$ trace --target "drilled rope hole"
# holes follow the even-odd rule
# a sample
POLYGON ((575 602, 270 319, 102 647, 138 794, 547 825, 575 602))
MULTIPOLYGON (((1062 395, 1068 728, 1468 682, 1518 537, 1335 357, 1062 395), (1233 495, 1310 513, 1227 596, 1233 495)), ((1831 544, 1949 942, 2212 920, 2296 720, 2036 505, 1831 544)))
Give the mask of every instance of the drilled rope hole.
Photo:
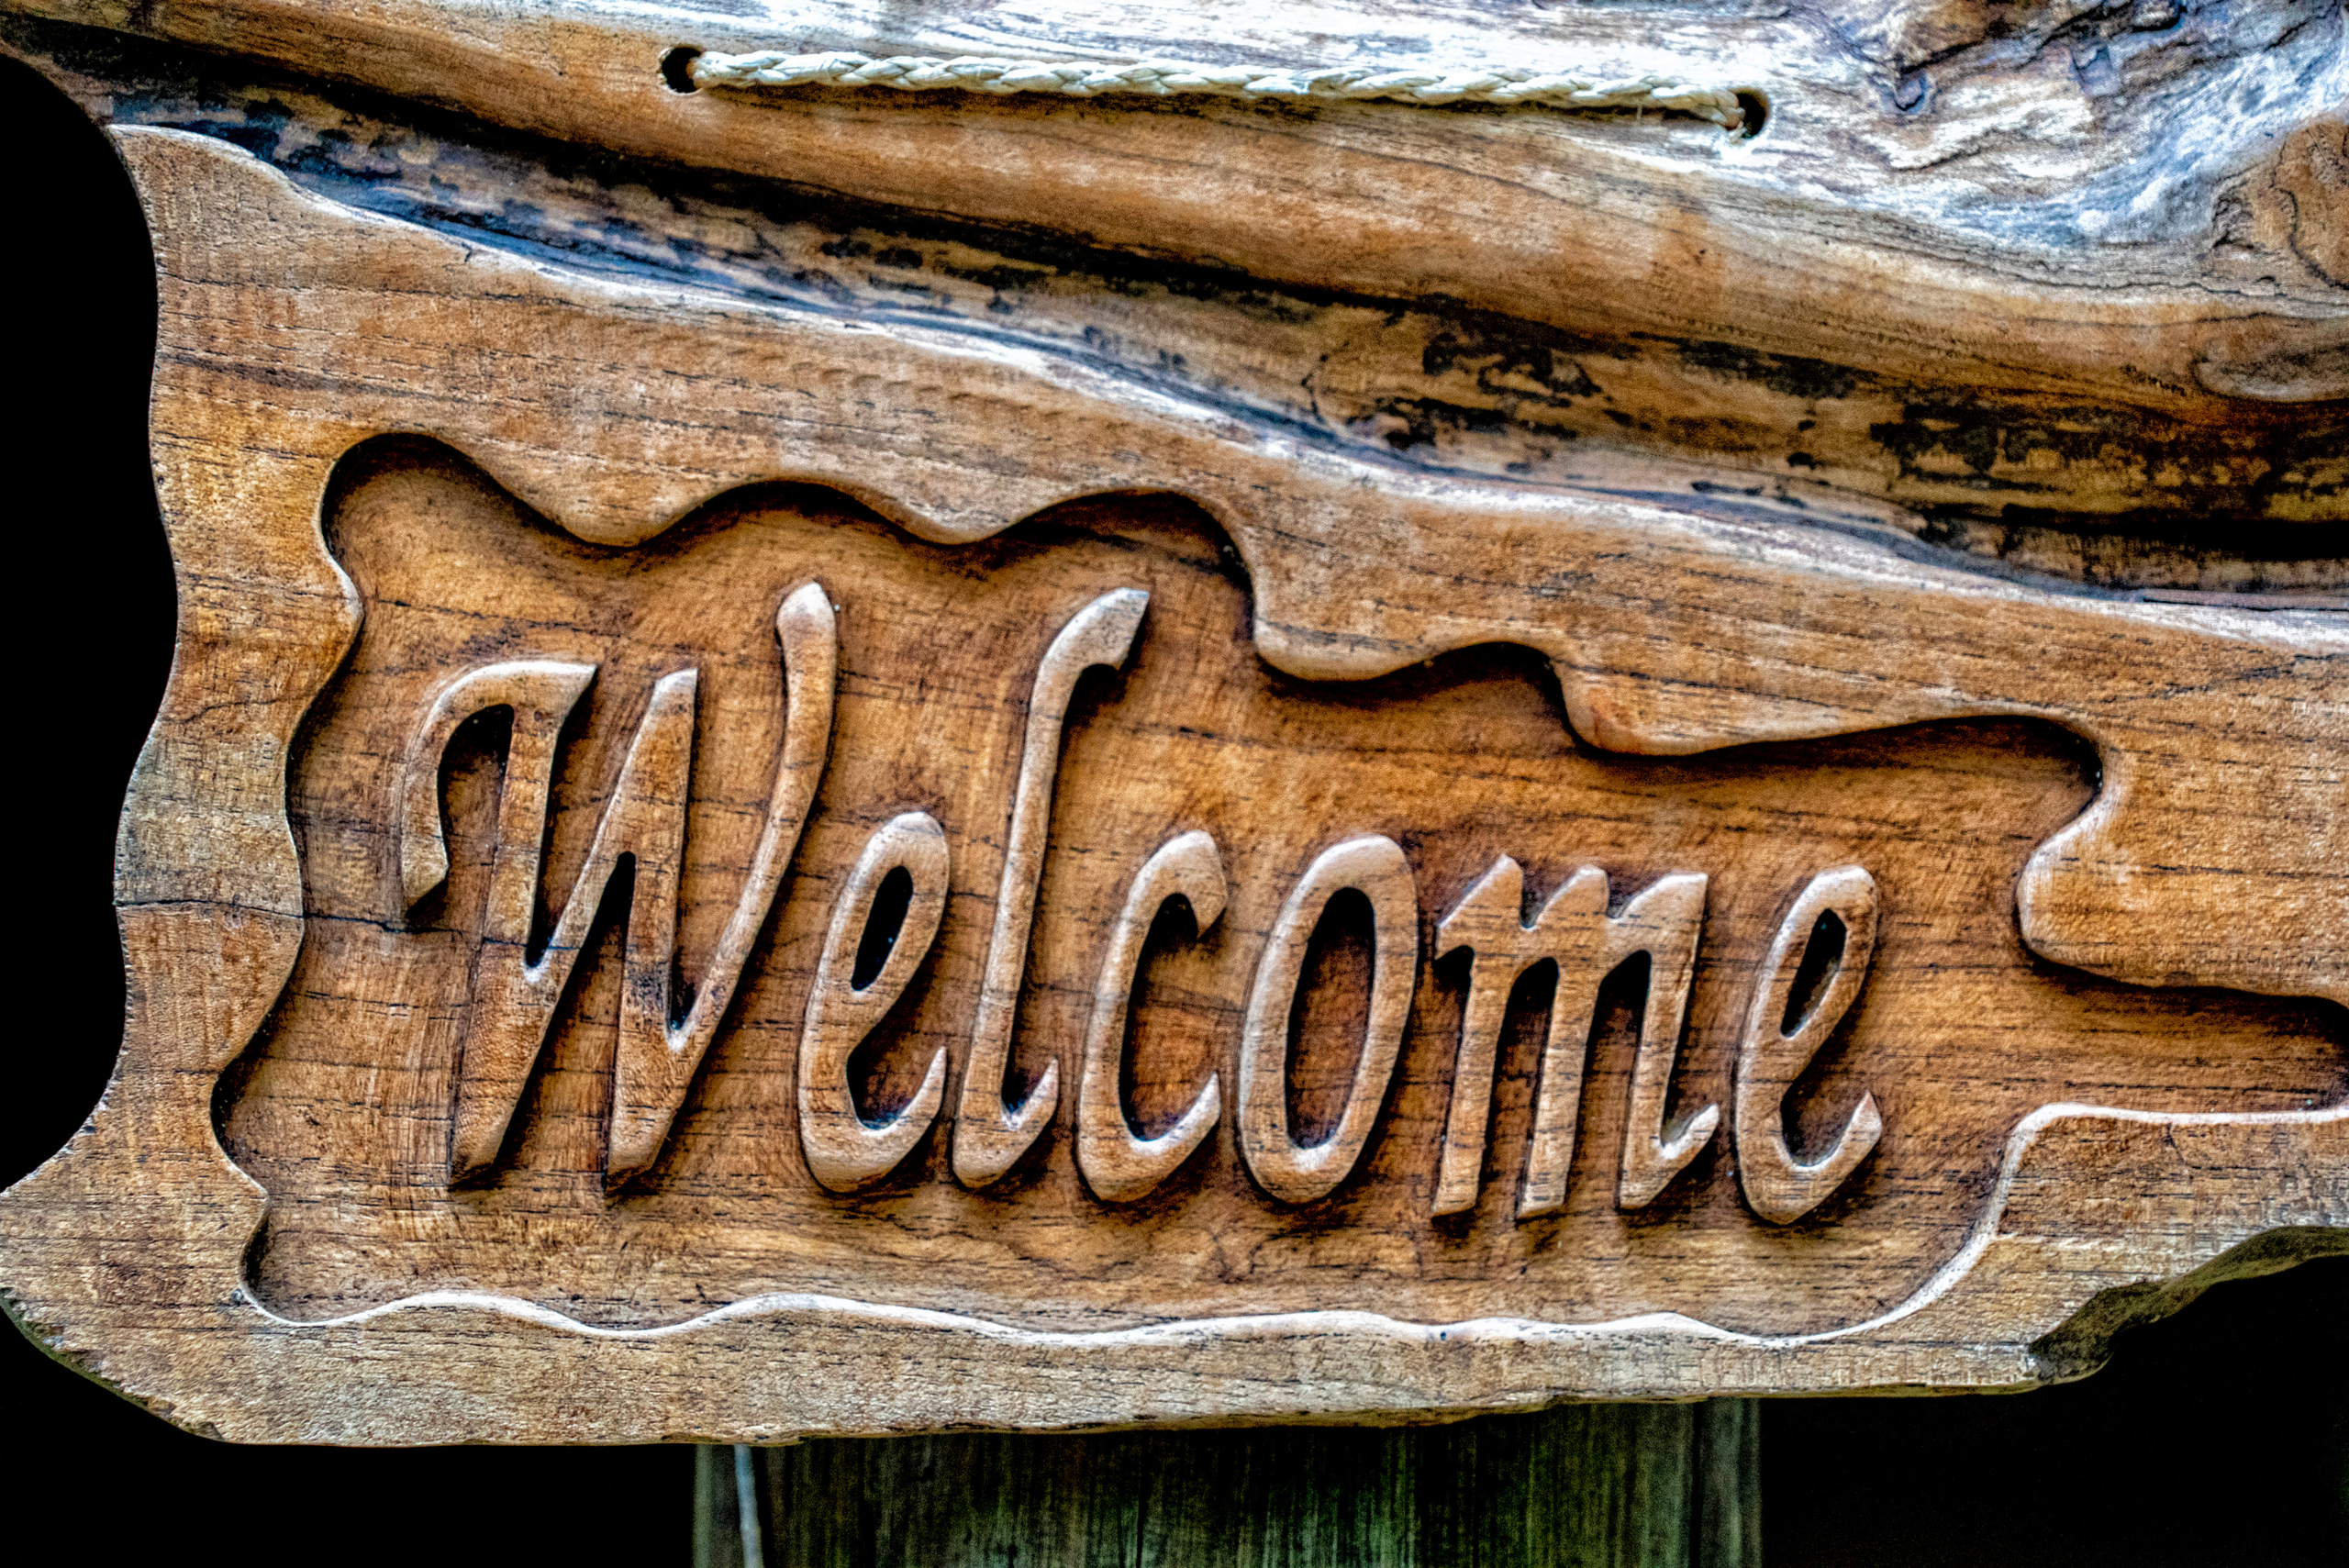
POLYGON ((678 46, 664 52, 660 61, 659 72, 668 91, 678 94, 694 94, 700 90, 692 72, 693 63, 704 51, 695 46, 678 46))

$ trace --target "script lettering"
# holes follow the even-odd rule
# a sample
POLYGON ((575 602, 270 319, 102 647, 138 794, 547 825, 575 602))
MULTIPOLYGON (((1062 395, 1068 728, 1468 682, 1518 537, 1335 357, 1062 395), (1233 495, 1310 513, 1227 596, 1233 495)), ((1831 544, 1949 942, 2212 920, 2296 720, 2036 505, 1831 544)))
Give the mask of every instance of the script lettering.
POLYGON ((1873 1094, 1865 1094, 1829 1150, 1814 1162, 1798 1162, 1787 1142, 1783 1103, 1788 1089, 1817 1055, 1859 995, 1876 941, 1879 900, 1874 878, 1862 867, 1846 866, 1821 873, 1803 889, 1775 936, 1746 1023, 1735 1073, 1735 1146, 1740 1176, 1749 1205, 1758 1216, 1775 1224, 1790 1224, 1830 1196, 1877 1145, 1884 1124, 1873 1094), (1798 1021, 1788 1016, 1799 999, 1793 993, 1810 945, 1838 927, 1843 940, 1831 976, 1798 1021))
MULTIPOLYGON (((439 691, 407 749, 395 805, 395 896, 411 909, 449 877, 439 782, 444 753, 467 718, 503 708, 512 716, 455 1090, 451 1179, 494 1167, 607 888, 626 860, 631 866, 606 1184, 613 1189, 652 1167, 764 926, 828 766, 840 657, 834 605, 811 583, 787 595, 774 619, 785 675, 785 736, 758 841, 729 918, 682 1019, 674 1017, 679 895, 698 676, 691 668, 660 678, 631 737, 571 890, 533 959, 531 945, 560 734, 597 675, 590 663, 513 660, 470 670, 439 691)), ((1704 925, 1709 878, 1688 872, 1659 877, 1610 914, 1610 880, 1598 866, 1577 867, 1527 921, 1523 867, 1499 855, 1435 925, 1435 956, 1472 955, 1430 1217, 1472 1212, 1480 1192, 1508 998, 1522 975, 1545 963, 1556 967, 1515 1216, 1521 1222, 1564 1209, 1602 985, 1636 959, 1647 961, 1613 1201, 1624 1211, 1652 1204, 1720 1131, 1724 1107, 1710 1102, 1669 1123, 1669 1105, 1704 925)), ((1362 835, 1323 850, 1286 895, 1256 958, 1238 1047, 1236 1139, 1249 1175, 1275 1200, 1298 1206, 1327 1197, 1359 1167, 1396 1071, 1418 978, 1419 915, 1414 869, 1393 839, 1362 835), (1333 1132, 1311 1144, 1297 1141, 1289 1117, 1290 1029, 1311 938, 1331 897, 1350 889, 1366 897, 1374 918, 1374 961, 1364 1039, 1333 1132)), ((799 1030, 796 1097, 807 1169, 825 1190, 851 1194, 880 1183, 907 1160, 944 1110, 952 1053, 935 1051, 911 1099, 878 1122, 860 1113, 849 1071, 852 1056, 912 988, 943 927, 951 888, 948 831, 929 813, 909 810, 874 830, 834 901, 799 1030)), ((1052 1122, 1060 1077, 1053 1059, 1018 1108, 1002 1093, 1043 865, 1067 706, 1085 670, 1124 663, 1149 599, 1125 588, 1089 602, 1055 635, 1033 677, 950 1159, 956 1179, 974 1190, 997 1181, 1052 1122)), ((1815 1209, 1877 1144, 1883 1123, 1873 1095, 1864 1095, 1831 1147, 1814 1162, 1796 1160, 1786 1137, 1784 1099, 1860 995, 1876 940, 1877 894, 1867 872, 1845 866, 1813 878, 1777 930, 1741 1037, 1732 1095, 1738 1172, 1755 1214, 1782 1225, 1815 1209), (1814 1003, 1797 995, 1808 954, 1824 976, 1814 1003)), ((1225 1112, 1223 1073, 1209 1070, 1174 1125, 1147 1139, 1128 1120, 1124 1046, 1141 964, 1157 917, 1179 897, 1202 935, 1222 918, 1232 891, 1214 837, 1195 828, 1166 840, 1140 868, 1108 931, 1081 1036, 1073 1157, 1090 1192, 1107 1204, 1143 1199, 1203 1146, 1225 1112)))
POLYGON ((1499 857, 1438 924, 1437 955, 1471 950, 1470 980, 1432 1214, 1441 1217, 1474 1207, 1486 1149, 1498 1039, 1510 993, 1521 974, 1545 962, 1557 965, 1524 1184, 1516 1212, 1521 1220, 1564 1207, 1599 987, 1618 966, 1645 952, 1650 965, 1618 1192, 1619 1207, 1634 1209, 1651 1201, 1702 1149, 1719 1124, 1719 1107, 1707 1106, 1668 1138, 1663 1132, 1663 1116, 1693 976, 1707 882, 1701 874, 1669 875, 1641 893, 1614 918, 1608 917, 1609 879, 1598 867, 1580 867, 1552 895, 1531 924, 1520 924, 1524 875, 1517 861, 1499 857))
POLYGON ((537 960, 529 954, 560 728, 596 673, 592 666, 546 662, 497 663, 462 676, 438 697, 407 756, 396 861, 402 907, 411 907, 448 876, 438 787, 440 762, 457 727, 473 715, 506 706, 514 715, 496 819, 488 899, 474 962, 470 1018, 462 1052, 451 1159, 451 1180, 462 1180, 494 1164, 607 886, 626 855, 634 864, 607 1183, 614 1187, 651 1166, 726 1009, 805 824, 829 748, 837 667, 837 636, 831 606, 820 585, 808 584, 786 597, 775 618, 788 686, 785 736, 753 862, 698 990, 682 1021, 672 1013, 678 878, 694 736, 696 671, 675 672, 657 683, 573 885, 537 960))
POLYGON ((1081 1173, 1096 1195, 1108 1202, 1130 1202, 1145 1195, 1182 1164, 1211 1130, 1221 1114, 1220 1075, 1210 1072, 1196 1100, 1172 1128, 1154 1139, 1141 1139, 1127 1123, 1121 1063, 1130 998, 1148 935, 1160 909, 1171 899, 1182 897, 1190 906, 1196 929, 1202 935, 1221 917, 1227 899, 1227 878, 1212 836, 1194 829, 1162 845, 1138 873, 1115 925, 1103 962, 1084 1044, 1075 1153, 1081 1173))
POLYGON ((867 1123, 857 1109, 847 1071, 850 1056, 901 997, 935 939, 948 895, 949 853, 945 834, 925 812, 896 817, 872 835, 837 900, 811 989, 798 1057, 798 1105, 803 1151, 817 1182, 833 1192, 852 1192, 887 1176, 928 1130, 943 1102, 948 1053, 942 1046, 934 1053, 914 1098, 884 1123, 867 1123), (878 895, 894 873, 909 881, 906 901, 882 962, 869 977, 857 973, 878 895))
POLYGON ((1609 959, 1614 964, 1642 951, 1649 956, 1649 974, 1631 1082, 1625 1140, 1619 1173, 1617 1207, 1629 1210, 1648 1205, 1702 1151, 1719 1127, 1720 1107, 1708 1103, 1668 1134, 1664 1124, 1670 1083, 1677 1058, 1695 969, 1708 883, 1701 873, 1665 876, 1632 900, 1609 925, 1609 959))
POLYGON ((1276 919, 1257 970, 1243 1025, 1240 1059, 1239 1122, 1241 1149, 1252 1175, 1271 1195, 1294 1205, 1323 1197, 1345 1179, 1359 1159, 1386 1093, 1407 1022, 1418 958, 1417 888, 1405 853, 1391 839, 1372 836, 1349 840, 1320 853, 1288 896, 1276 919), (1288 1026, 1310 935, 1330 898, 1347 888, 1362 893, 1370 903, 1375 927, 1372 993, 1361 1053, 1336 1129, 1326 1140, 1310 1146, 1296 1143, 1287 1120, 1288 1026))
POLYGON ((1065 712, 1081 674, 1097 664, 1116 668, 1126 659, 1150 597, 1141 590, 1122 589, 1097 597, 1062 628, 1040 664, 1031 693, 993 927, 959 1103, 952 1153, 953 1173, 967 1187, 983 1187, 1002 1177, 1050 1122, 1058 1103, 1058 1062, 1051 1062, 1020 1106, 1012 1108, 1004 1100, 1005 1081, 1047 840, 1065 712))

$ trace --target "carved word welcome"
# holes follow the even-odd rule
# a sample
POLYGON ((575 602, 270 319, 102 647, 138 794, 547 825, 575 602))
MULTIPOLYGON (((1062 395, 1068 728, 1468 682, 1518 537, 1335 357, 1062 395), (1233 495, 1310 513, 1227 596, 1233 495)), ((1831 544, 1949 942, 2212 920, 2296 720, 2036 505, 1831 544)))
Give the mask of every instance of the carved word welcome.
MULTIPOLYGON (((615 1187, 651 1166, 731 998, 797 844, 829 757, 840 651, 833 604, 813 583, 787 595, 775 619, 787 690, 784 742, 755 853, 704 978, 680 1018, 672 998, 697 675, 682 670, 657 683, 573 884, 534 958, 530 942, 561 730, 596 673, 589 663, 513 660, 468 670, 440 689, 407 750, 396 808, 394 873, 400 907, 412 908, 449 876, 440 788, 444 752, 465 720, 501 708, 512 716, 458 1077, 450 1173, 459 1181, 495 1163, 606 890, 625 858, 633 862, 607 1179, 615 1187)), ((1469 977, 1432 1215, 1463 1212, 1475 1205, 1507 1002, 1520 976, 1545 962, 1557 965, 1519 1218, 1563 1208, 1599 990, 1608 974, 1633 957, 1650 962, 1616 1199, 1624 1209, 1646 1206, 1707 1146, 1725 1118, 1711 1104, 1667 1129, 1664 1113, 1696 963, 1708 879, 1693 873, 1663 877, 1611 915, 1608 875, 1581 867, 1526 922, 1522 869, 1504 855, 1438 921, 1434 957, 1470 953, 1469 977)), ((1235 1113, 1239 1144, 1252 1179, 1277 1201, 1309 1204, 1339 1187, 1361 1160, 1397 1062, 1421 957, 1418 887, 1404 851, 1389 838, 1365 835, 1330 845, 1312 862, 1280 909, 1256 966, 1239 1042, 1235 1113), (1351 890, 1368 901, 1375 930, 1369 1017, 1336 1129, 1319 1142, 1297 1142, 1287 1116, 1288 1028, 1312 934, 1331 897, 1351 890)), ((900 1000, 935 940, 949 894, 949 840, 929 814, 910 811, 874 831, 835 901, 807 1000, 797 1060, 798 1129, 811 1173, 828 1190, 850 1194, 885 1178, 933 1126, 946 1100, 947 1051, 936 1051, 914 1096, 878 1124, 860 1116, 848 1073, 851 1055, 900 1000), (903 916, 877 964, 860 953, 884 893, 903 916)), ((1787 914, 1763 965, 1737 1052, 1731 1123, 1744 1195, 1763 1219, 1786 1224, 1823 1202, 1877 1144, 1883 1126, 1872 1095, 1863 1098, 1823 1156, 1798 1162, 1786 1140, 1783 1099, 1859 995, 1877 937, 1877 889, 1866 871, 1847 865, 1815 876, 1787 914), (1841 928, 1842 942, 1825 975, 1797 991, 1815 934, 1841 928)), ((1065 713, 1082 673, 1127 660, 1149 602, 1145 592, 1122 588, 1090 602, 1052 640, 1033 680, 990 937, 952 1138, 953 1174, 974 1189, 1001 1179, 1052 1120, 1062 1088, 1055 1061, 1016 1106, 1004 1099, 1012 1031, 1042 872, 1065 713)), ((1131 992, 1157 913, 1181 897, 1204 933, 1226 909, 1228 880, 1213 837, 1197 829, 1171 838, 1142 864, 1109 931, 1083 1041, 1074 1158, 1093 1193, 1113 1204, 1144 1197, 1195 1152, 1226 1110, 1220 1073, 1208 1072, 1186 1111, 1159 1137, 1141 1138, 1125 1120, 1121 1062, 1131 992)))

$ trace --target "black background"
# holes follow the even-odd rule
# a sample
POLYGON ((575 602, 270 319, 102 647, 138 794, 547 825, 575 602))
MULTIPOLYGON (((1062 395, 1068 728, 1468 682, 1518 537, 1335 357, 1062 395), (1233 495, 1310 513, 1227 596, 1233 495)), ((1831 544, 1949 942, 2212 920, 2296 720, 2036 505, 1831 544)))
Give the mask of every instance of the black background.
MULTIPOLYGON (((129 184, 101 137, 77 109, 21 65, 0 61, 8 387, 6 570, 21 593, 7 617, 18 717, 11 745, 14 906, 27 922, 7 948, 24 1010, 3 1047, 12 1063, 0 1125, 0 1181, 14 1181, 64 1142, 102 1091, 117 1035, 123 984, 109 901, 114 828, 124 785, 170 663, 173 591, 144 451, 144 403, 153 338, 151 257, 129 184)), ((2349 1564, 2349 1259, 2216 1288, 2173 1319, 2123 1333, 2113 1365, 2085 1383, 2015 1396, 1773 1401, 1764 1413, 1765 1519, 1771 1568, 1814 1564, 2323 1565, 2349 1564)), ((693 1457, 689 1449, 235 1449, 179 1431, 0 1333, 0 1457, 15 1557, 45 1536, 73 1559, 408 1561, 423 1557, 681 1563, 688 1558, 693 1457)))

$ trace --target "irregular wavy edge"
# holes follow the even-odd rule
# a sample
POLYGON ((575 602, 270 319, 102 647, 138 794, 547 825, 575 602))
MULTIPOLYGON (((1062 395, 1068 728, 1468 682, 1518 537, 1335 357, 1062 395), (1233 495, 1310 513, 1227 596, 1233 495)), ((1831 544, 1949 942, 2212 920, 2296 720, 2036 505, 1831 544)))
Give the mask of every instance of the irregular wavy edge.
MULTIPOLYGON (((271 1313, 243 1282, 251 1247, 266 1224, 270 1196, 221 1150, 208 1115, 203 1118, 206 1144, 187 1147, 231 1192, 208 1194, 249 1206, 250 1226, 224 1223, 178 1243, 198 1270, 228 1262, 239 1284, 222 1299, 165 1306, 233 1332, 243 1351, 273 1340, 283 1350, 315 1345, 332 1357, 359 1338, 395 1333, 403 1359, 429 1350, 405 1330, 438 1337, 450 1317, 541 1331, 571 1344, 619 1348, 683 1342, 743 1349, 745 1333, 892 1329, 1087 1362, 1141 1352, 1269 1340, 1330 1342, 1374 1354, 1382 1346, 1464 1351, 1499 1344, 1564 1350, 1642 1344, 1687 1359, 1704 1350, 1800 1357, 1806 1372, 1782 1378, 1641 1385, 1625 1379, 1537 1380, 1474 1395, 1465 1379, 1444 1373, 1305 1406, 1230 1396, 1203 1411, 1160 1413, 1136 1398, 1108 1413, 1002 1423, 1030 1430, 1148 1422, 1414 1418, 1588 1397, 1698 1397, 1711 1394, 1847 1392, 1911 1386, 2017 1387, 2073 1374, 2033 1348, 2061 1335, 2061 1326, 2024 1346, 2012 1339, 1904 1340, 1890 1331, 1954 1298, 1997 1243, 2025 1161, 2059 1123, 2079 1120, 2171 1128, 2329 1127, 2349 1120, 2349 1104, 2287 1113, 2154 1113, 2060 1102, 2032 1111, 2009 1133, 1996 1182, 1959 1251, 1904 1302, 1865 1321, 1813 1333, 1773 1336, 1723 1329, 1675 1312, 1652 1313, 1586 1325, 1506 1317, 1421 1324, 1354 1310, 1190 1319, 1118 1329, 1060 1331, 1023 1328, 962 1314, 803 1293, 763 1293, 674 1324, 618 1329, 588 1324, 516 1296, 472 1292, 426 1292, 328 1319, 299 1320, 271 1313), (1873 1342, 1890 1351, 1906 1343, 1940 1351, 1936 1370, 1909 1381, 1841 1380, 1820 1352, 1873 1342)), ((107 1104, 127 1087, 136 1100, 184 1070, 128 1049, 86 1132, 8 1194, 0 1209, 21 1212, 37 1202, 27 1188, 79 1165, 100 1201, 160 1195, 121 1129, 106 1129, 107 1104)), ((193 1402, 144 1392, 155 1380, 109 1374, 104 1345, 78 1345, 89 1327, 36 1322, 36 1318, 74 1317, 73 1299, 112 1310, 88 1291, 45 1308, 14 1289, 0 1293, 11 1318, 58 1359, 180 1423, 220 1435, 223 1427, 193 1402)), ((2316 1238, 2305 1255, 2349 1251, 2349 1165, 2320 1164, 2326 1195, 2306 1206, 2312 1222, 2213 1237, 2214 1253, 2157 1278, 2189 1281, 2261 1237, 2316 1238)), ((786 1436, 818 1430, 918 1429, 919 1414, 865 1423, 759 1424, 747 1409, 709 1429, 786 1436)), ((459 1417, 453 1425, 409 1425, 388 1440, 427 1442, 481 1436, 482 1423, 459 1417)), ((194 899, 179 906, 213 926, 236 917, 229 905, 194 899)), ((605 1440, 645 1440, 642 1423, 605 1440)), ((300 929, 304 916, 250 912, 300 929)), ((225 1435, 248 1435, 251 1426, 231 1420, 225 1435)), ((206 1106, 219 1069, 205 1075, 206 1106)), ((228 1055, 232 1062, 250 1042, 245 1036, 228 1055)), ((282 983, 260 1005, 273 1006, 282 983)))

